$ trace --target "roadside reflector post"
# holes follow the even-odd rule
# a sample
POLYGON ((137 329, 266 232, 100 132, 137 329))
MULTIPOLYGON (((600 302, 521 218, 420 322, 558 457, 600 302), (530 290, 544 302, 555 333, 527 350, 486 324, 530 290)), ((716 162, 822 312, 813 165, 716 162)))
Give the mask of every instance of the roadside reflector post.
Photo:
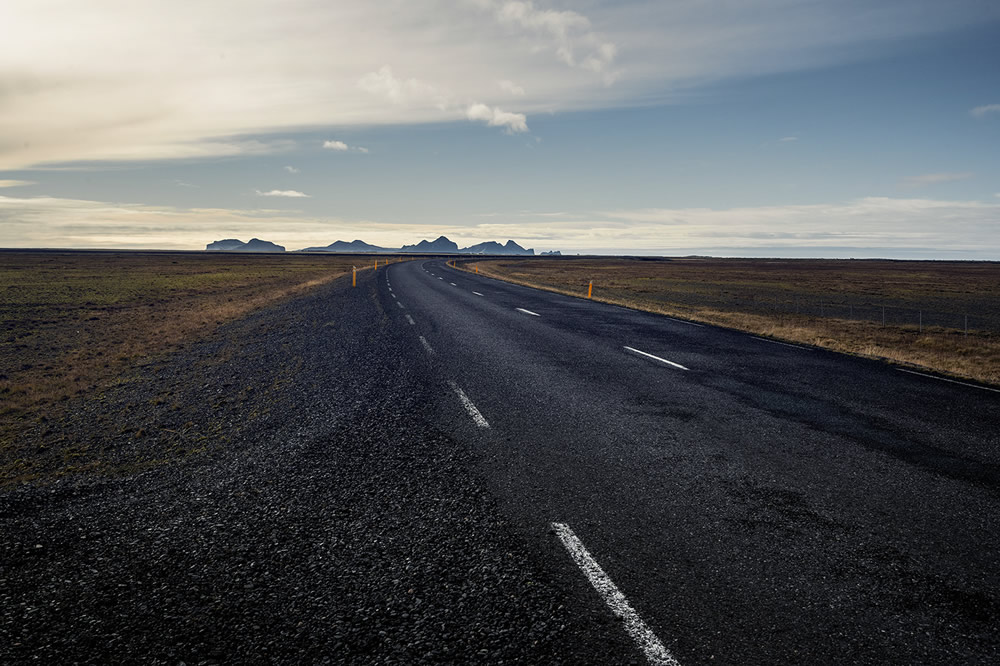
POLYGON ((475 266, 475 273, 478 274, 478 262, 475 266))
POLYGON ((356 287, 356 271, 357 271, 356 267, 352 266, 352 287, 356 287))
POLYGON ((593 283, 594 282, 590 281, 588 287, 588 299, 592 299, 592 293, 593 283))

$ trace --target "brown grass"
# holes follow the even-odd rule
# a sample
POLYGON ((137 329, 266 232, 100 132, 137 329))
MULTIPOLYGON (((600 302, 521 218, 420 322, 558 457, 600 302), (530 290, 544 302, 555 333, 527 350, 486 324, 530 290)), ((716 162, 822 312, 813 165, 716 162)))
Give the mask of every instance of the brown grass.
POLYGON ((314 255, 241 255, 206 253, 102 253, 0 252, 0 448, 10 444, 24 423, 57 415, 66 401, 110 385, 142 359, 172 350, 211 333, 220 325, 334 279, 350 271, 352 264, 366 265, 369 259, 346 256, 314 255))
POLYGON ((1000 299, 1000 263, 978 262, 692 259, 656 260, 620 258, 536 258, 464 261, 458 264, 469 271, 475 263, 483 275, 571 295, 587 297, 587 284, 593 279, 595 300, 741 330, 758 335, 894 362, 1000 386, 1000 334, 996 329, 1000 299), (912 317, 924 308, 926 320, 962 321, 960 313, 970 312, 980 327, 972 327, 966 336, 964 329, 938 325, 894 324, 792 312, 792 303, 827 303, 827 312, 885 304, 891 313, 912 317), (763 306, 776 300, 786 311, 768 312, 763 306))

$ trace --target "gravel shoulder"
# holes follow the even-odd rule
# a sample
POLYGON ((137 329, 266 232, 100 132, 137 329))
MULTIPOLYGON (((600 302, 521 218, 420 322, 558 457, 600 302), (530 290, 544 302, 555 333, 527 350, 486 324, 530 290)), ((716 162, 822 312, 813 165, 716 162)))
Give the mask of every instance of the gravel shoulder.
POLYGON ((478 475, 471 450, 435 427, 439 401, 449 399, 445 380, 425 358, 416 339, 391 321, 374 286, 382 271, 364 274, 355 290, 343 279, 223 327, 210 339, 137 370, 109 392, 72 404, 60 428, 65 437, 117 461, 117 477, 77 475, 52 484, 20 486, 0 493, 0 663, 222 663, 226 662, 333 663, 637 663, 638 655, 582 583, 568 577, 568 564, 530 547, 506 520, 478 475))

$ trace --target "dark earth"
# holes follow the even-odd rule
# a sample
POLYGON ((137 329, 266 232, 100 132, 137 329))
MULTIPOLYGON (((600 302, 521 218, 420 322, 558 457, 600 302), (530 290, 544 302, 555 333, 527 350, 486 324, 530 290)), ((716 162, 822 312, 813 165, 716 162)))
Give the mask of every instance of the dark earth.
POLYGON ((376 295, 373 275, 364 275, 353 290, 348 278, 223 328, 214 338, 146 366, 113 391, 73 406, 65 434, 127 464, 167 459, 141 473, 120 478, 70 478, 50 485, 24 486, 0 494, 0 663, 425 663, 638 663, 638 654, 575 570, 554 539, 550 558, 529 550, 498 511, 471 461, 469 448, 435 428, 434 395, 446 390, 445 380, 411 348, 418 342, 390 320, 376 295), (566 592, 565 576, 572 575, 579 595, 566 592))

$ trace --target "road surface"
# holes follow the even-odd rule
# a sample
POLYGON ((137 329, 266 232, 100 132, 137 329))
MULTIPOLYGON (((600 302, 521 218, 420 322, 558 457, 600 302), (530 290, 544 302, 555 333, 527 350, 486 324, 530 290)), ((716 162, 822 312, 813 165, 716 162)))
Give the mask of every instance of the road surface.
MULTIPOLYGON (((228 327, 219 338, 156 365, 147 384, 112 397, 129 423, 171 425, 169 413, 143 411, 144 396, 171 386, 185 398, 185 419, 219 435, 205 453, 122 478, 7 491, 0 496, 0 549, 0 633, 12 662, 48 657, 190 663, 258 660, 348 663, 995 663, 1000 656, 1000 578, 996 543, 1000 532, 1000 392, 846 356, 509 284, 450 268, 442 261, 418 260, 364 272, 355 290, 341 282, 228 327)), ((67 427, 77 437, 100 438, 87 424, 97 407, 87 402, 67 427)), ((104 444, 112 451, 140 446, 121 436, 104 444)))

